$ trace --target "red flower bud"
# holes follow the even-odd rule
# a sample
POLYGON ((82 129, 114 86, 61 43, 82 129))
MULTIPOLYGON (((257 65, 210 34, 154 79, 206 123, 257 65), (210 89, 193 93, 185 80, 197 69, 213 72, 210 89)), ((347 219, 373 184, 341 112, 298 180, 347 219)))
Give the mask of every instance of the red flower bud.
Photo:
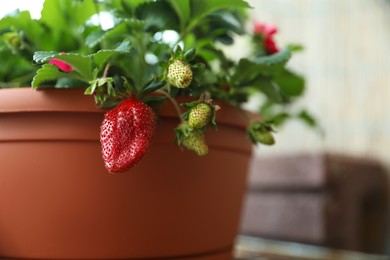
POLYGON ((254 34, 261 35, 264 40, 264 47, 267 54, 273 54, 279 52, 279 48, 277 47, 275 42, 273 38, 273 36, 277 31, 277 30, 276 26, 270 23, 268 24, 255 21, 254 23, 253 32, 254 34))
POLYGON ((52 58, 49 62, 48 64, 51 64, 57 67, 62 71, 67 73, 73 71, 73 70, 72 66, 65 62, 61 60, 56 58, 52 58))
POLYGON ((279 48, 276 45, 276 44, 272 38, 273 37, 267 37, 269 38, 265 38, 264 43, 265 49, 268 54, 274 54, 278 52, 279 52, 279 48))

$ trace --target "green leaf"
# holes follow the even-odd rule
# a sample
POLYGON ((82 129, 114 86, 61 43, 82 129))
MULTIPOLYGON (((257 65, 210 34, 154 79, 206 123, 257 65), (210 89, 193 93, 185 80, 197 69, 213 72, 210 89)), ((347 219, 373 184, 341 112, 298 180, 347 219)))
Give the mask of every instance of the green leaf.
POLYGON ((45 47, 41 47, 37 49, 44 50, 72 51, 80 49, 84 42, 84 38, 83 34, 88 31, 89 27, 92 26, 86 23, 89 18, 98 11, 94 2, 94 0, 73 1, 69 0, 49 0, 45 1, 42 9, 40 23, 45 27, 45 33, 41 35, 35 35, 34 38, 40 38, 45 47))
POLYGON ((61 60, 64 61, 73 67, 73 70, 77 71, 82 77, 86 81, 94 80, 93 79, 92 70, 92 66, 90 58, 88 56, 84 56, 77 54, 65 53, 67 54, 62 54, 56 55, 53 57, 61 60))
POLYGON ((273 55, 250 58, 248 59, 244 58, 240 60, 235 72, 230 80, 237 85, 245 85, 260 76, 272 77, 278 74, 282 71, 284 67, 286 62, 291 58, 291 52, 287 49, 285 49, 273 55))
POLYGON ((112 108, 118 105, 121 101, 109 101, 104 103, 99 101, 95 103, 101 104, 99 106, 99 108, 104 109, 112 108))
POLYGON ((94 82, 85 90, 84 94, 87 95, 92 95, 94 92, 96 88, 97 84, 98 83, 94 82))
POLYGON ((268 122, 275 126, 279 127, 283 125, 287 120, 291 118, 291 115, 285 112, 283 112, 270 116, 271 117, 267 118, 267 122, 268 122))
POLYGON ((288 70, 284 70, 281 74, 277 75, 273 80, 280 88, 283 93, 284 94, 290 96, 299 96, 303 94, 305 87, 305 82, 304 78, 288 70))
POLYGON ((158 31, 164 29, 164 30, 171 29, 178 29, 179 19, 176 14, 175 10, 165 1, 152 1, 154 2, 149 2, 139 5, 136 9, 135 13, 137 18, 145 22, 145 30, 150 31, 158 31))
POLYGON ((143 96, 144 96, 157 90, 163 87, 166 83, 167 82, 161 81, 154 81, 149 84, 142 90, 140 95, 143 96))
POLYGON ((318 125, 316 120, 314 116, 311 115, 308 111, 304 110, 303 110, 296 116, 304 122, 311 127, 317 127, 318 125))
POLYGON ((94 1, 92 0, 75 1, 63 0, 48 0, 44 2, 43 8, 41 14, 41 20, 47 24, 51 27, 55 29, 63 30, 69 27, 69 29, 83 25, 91 16, 97 12, 94 1))
POLYGON ((72 18, 77 26, 80 26, 84 24, 90 17, 96 13, 97 13, 96 5, 93 0, 85 0, 81 1, 71 1, 73 5, 71 10, 72 16, 72 18))
POLYGON ((245 32, 245 20, 242 15, 238 12, 224 10, 216 12, 210 15, 211 22, 211 26, 215 29, 213 30, 221 31, 224 35, 233 33, 233 32, 237 34, 244 34, 245 32))
POLYGON ((182 106, 184 108, 189 109, 203 102, 199 100, 195 100, 197 101, 194 101, 186 103, 181 103, 180 106, 182 106))
POLYGON ((190 4, 190 0, 168 0, 168 1, 176 12, 177 16, 178 16, 180 21, 180 25, 181 31, 183 31, 187 23, 189 18, 190 18, 191 12, 190 4))
POLYGON ((11 26, 24 30, 28 29, 28 24, 32 22, 33 20, 31 17, 30 12, 26 11, 22 11, 16 10, 15 12, 8 14, 0 20, 0 31, 2 31, 6 29, 10 29, 11 26))
POLYGON ((84 80, 78 73, 73 71, 68 73, 63 72, 59 70, 56 66, 49 64, 44 64, 36 73, 35 77, 34 77, 32 82, 31 85, 33 89, 37 89, 39 85, 40 85, 44 82, 55 80, 59 78, 70 78, 79 80, 84 81, 84 80))
POLYGON ((292 52, 299 52, 304 50, 304 49, 303 45, 297 44, 290 44, 286 47, 292 52))
POLYGON ((110 96, 114 97, 116 96, 116 92, 112 84, 112 81, 108 81, 107 84, 107 91, 110 96))
POLYGON ((173 52, 172 56, 170 60, 171 61, 173 61, 177 59, 183 59, 183 55, 184 55, 183 51, 180 45, 177 45, 174 51, 173 52))
POLYGON ((167 98, 164 96, 150 96, 142 98, 142 101, 155 110, 157 110, 157 108, 165 102, 167 98))
POLYGON ((55 58, 63 61, 67 63, 72 66, 73 70, 78 72, 83 80, 87 82, 93 79, 92 70, 92 66, 90 58, 88 56, 78 55, 80 54, 65 53, 61 54, 57 52, 35 52, 33 58, 35 62, 39 63, 46 62, 53 58, 55 58))
POLYGON ((94 76, 92 72, 92 60, 99 69, 112 55, 119 53, 130 53, 130 41, 123 41, 117 48, 113 50, 101 50, 94 54, 88 55, 83 55, 68 53, 61 54, 57 52, 35 52, 33 58, 35 62, 39 63, 48 62, 50 59, 55 58, 63 61, 71 65, 74 71, 79 73, 80 77, 83 81, 88 82, 94 79, 94 76))
POLYGON ((253 57, 255 58, 249 59, 253 62, 258 65, 273 65, 285 63, 291 58, 291 54, 290 50, 286 48, 287 49, 284 49, 275 54, 267 56, 253 57))
POLYGON ((259 76, 268 77, 272 77, 276 74, 283 70, 284 64, 270 65, 258 64, 248 59, 244 58, 239 61, 235 71, 230 80, 234 84, 240 86, 246 86, 250 85, 252 81, 257 79, 259 76))
POLYGON ((50 39, 45 38, 45 35, 47 35, 47 29, 37 20, 32 19, 30 13, 27 11, 16 11, 10 16, 3 17, 0 21, 0 31, 12 31, 22 33, 31 45, 42 49, 46 47, 50 43, 50 39))
POLYGON ((68 22, 67 24, 66 18, 63 14, 64 5, 66 5, 66 1, 57 1, 53 0, 55 1, 45 1, 43 5, 43 8, 41 12, 41 20, 47 24, 60 29, 67 28, 68 22))
POLYGON ((102 30, 96 30, 91 33, 86 39, 86 44, 90 47, 92 48, 98 45, 98 44, 106 39, 115 37, 115 36, 123 34, 127 32, 126 22, 122 22, 111 29, 106 31, 102 30))
POLYGON ((176 97, 178 95, 179 91, 179 89, 171 85, 168 86, 168 91, 169 95, 173 96, 171 97, 176 97))
POLYGON ((264 94, 265 94, 268 99, 275 103, 283 103, 283 99, 282 95, 279 90, 275 84, 275 83, 268 79, 260 78, 259 79, 253 82, 251 86, 264 94))
POLYGON ((131 49, 131 42, 128 40, 126 40, 122 42, 115 50, 115 52, 122 53, 130 53, 131 49))
POLYGON ((212 128, 216 129, 217 127, 216 118, 216 114, 217 110, 215 106, 213 104, 212 107, 212 112, 210 120, 210 124, 212 127, 212 128))
POLYGON ((57 55, 59 55, 59 52, 49 51, 36 51, 33 56, 33 60, 37 63, 43 63, 48 61, 52 58, 57 55))
POLYGON ((70 78, 59 78, 56 83, 55 86, 55 88, 85 88, 88 84, 85 82, 78 80, 70 78))
POLYGON ((143 4, 143 3, 151 1, 152 0, 120 0, 122 6, 126 6, 128 10, 130 8, 134 9, 141 4, 143 4))
POLYGON ((242 8, 246 8, 250 7, 248 3, 242 0, 190 0, 192 15, 192 20, 197 19, 201 19, 209 14, 218 10, 235 7, 233 8, 235 9, 242 8))
POLYGON ((183 113, 182 113, 181 117, 184 121, 188 121, 190 112, 190 110, 187 111, 183 113))
POLYGON ((99 44, 106 36, 107 35, 107 31, 101 30, 98 30, 94 31, 90 34, 89 34, 85 40, 86 45, 92 48, 99 44))
POLYGON ((193 71, 194 74, 197 73, 203 72, 205 70, 206 66, 204 63, 197 63, 195 64, 194 64, 190 66, 192 71, 193 71))
POLYGON ((194 59, 196 55, 196 49, 192 48, 191 49, 185 52, 184 55, 185 60, 188 62, 194 59))
POLYGON ((225 34, 226 35, 222 35, 216 36, 216 40, 217 40, 223 44, 226 45, 232 45, 234 43, 234 39, 229 35, 225 34))
POLYGON ((129 53, 131 52, 131 48, 130 41, 123 41, 116 49, 106 50, 101 50, 94 54, 88 55, 93 58, 92 59, 94 63, 100 70, 102 67, 113 55, 123 53, 121 54, 129 53))

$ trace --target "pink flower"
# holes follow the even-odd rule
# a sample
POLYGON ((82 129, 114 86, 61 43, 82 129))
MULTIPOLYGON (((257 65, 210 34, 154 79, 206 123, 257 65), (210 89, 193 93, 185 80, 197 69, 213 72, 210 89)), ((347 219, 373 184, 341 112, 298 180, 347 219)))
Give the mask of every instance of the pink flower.
POLYGON ((264 38, 266 38, 270 37, 277 32, 277 29, 275 25, 270 23, 261 23, 257 21, 254 22, 254 27, 253 31, 255 34, 259 34, 263 35, 264 38))
POLYGON ((279 50, 273 38, 273 36, 277 31, 277 30, 276 26, 270 23, 268 24, 256 21, 254 22, 253 33, 259 35, 263 36, 264 42, 264 47, 267 53, 269 54, 273 54, 278 52, 279 50))
MULTIPOLYGON (((67 63, 66 62, 56 58, 52 58, 49 62, 48 64, 51 64, 57 67, 62 71, 67 73, 73 71, 73 70, 72 66, 67 63)), ((63 54, 62 52, 61 54, 63 54)))

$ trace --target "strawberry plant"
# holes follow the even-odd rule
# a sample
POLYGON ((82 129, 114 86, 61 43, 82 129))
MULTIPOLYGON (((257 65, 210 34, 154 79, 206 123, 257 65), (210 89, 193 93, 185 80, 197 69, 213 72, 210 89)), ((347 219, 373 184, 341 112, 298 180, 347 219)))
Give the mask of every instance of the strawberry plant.
POLYGON ((304 79, 286 66, 293 53, 301 49, 299 45, 290 45, 281 49, 275 40, 276 26, 256 22, 252 31, 245 30, 250 5, 245 0, 110 0, 106 1, 88 0, 79 1, 63 0, 45 0, 40 19, 32 19, 27 11, 16 11, 0 20, 0 56, 9 61, 0 67, 0 88, 32 86, 32 89, 85 87, 85 94, 94 96, 97 106, 107 110, 101 129, 102 154, 107 168, 110 172, 126 171, 140 161, 151 145, 156 126, 156 111, 163 102, 173 102, 181 122, 175 130, 178 144, 200 155, 206 155, 208 150, 204 132, 216 127, 219 106, 213 105, 212 100, 218 100, 240 108, 256 93, 263 97, 258 111, 262 117, 262 121, 248 122, 248 138, 254 143, 270 145, 274 143, 273 131, 289 118, 299 118, 315 126, 314 118, 305 110, 294 110, 292 105, 305 91, 304 79), (252 50, 249 56, 234 61, 226 52, 225 46, 233 45, 236 37, 246 37, 251 39, 248 45, 252 50), (106 29, 96 18, 105 13, 111 18, 114 25, 106 29), (177 105, 176 96, 191 96, 195 101, 177 105))

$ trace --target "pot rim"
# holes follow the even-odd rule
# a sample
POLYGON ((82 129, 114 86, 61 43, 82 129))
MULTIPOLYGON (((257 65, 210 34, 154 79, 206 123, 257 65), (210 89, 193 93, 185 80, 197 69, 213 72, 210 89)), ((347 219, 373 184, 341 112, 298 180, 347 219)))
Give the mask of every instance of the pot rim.
MULTIPOLYGON (((39 112, 63 112, 86 113, 103 113, 107 110, 97 108, 95 104, 93 96, 84 95, 84 89, 80 88, 60 89, 47 89, 33 90, 30 88, 12 88, 8 89, 0 89, 0 114, 39 112)), ((217 123, 229 125, 241 128, 247 128, 248 120, 259 119, 257 115, 225 103, 216 101, 215 103, 219 105, 222 109, 217 112, 217 123)), ((159 116, 173 118, 178 118, 176 111, 171 103, 167 101, 160 107, 158 112, 159 116)), ((179 103, 192 101, 190 97, 178 97, 179 103)))

